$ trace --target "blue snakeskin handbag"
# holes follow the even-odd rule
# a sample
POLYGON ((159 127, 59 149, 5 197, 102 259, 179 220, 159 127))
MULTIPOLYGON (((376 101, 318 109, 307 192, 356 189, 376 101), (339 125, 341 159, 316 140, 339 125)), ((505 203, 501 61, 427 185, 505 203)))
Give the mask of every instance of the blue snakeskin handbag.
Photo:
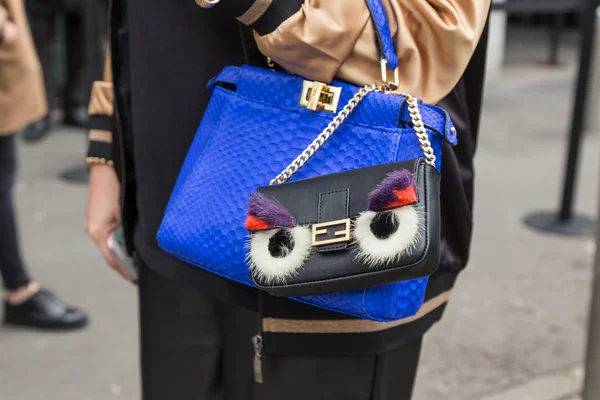
MULTIPOLYGON (((407 280, 398 278, 334 293, 324 290, 318 292, 289 290, 294 286, 283 280, 261 280, 264 274, 251 274, 249 266, 259 263, 263 254, 248 250, 248 231, 259 231, 283 224, 287 216, 280 213, 283 206, 296 212, 288 220, 295 221, 302 212, 303 196, 315 192, 318 199, 319 217, 329 212, 323 201, 324 195, 357 203, 350 193, 336 190, 325 193, 317 187, 330 175, 357 187, 368 197, 369 210, 384 210, 391 206, 414 204, 417 210, 430 189, 439 198, 439 187, 423 185, 419 173, 426 165, 436 172, 440 170, 443 141, 456 144, 456 131, 447 113, 438 107, 424 104, 409 95, 396 92, 398 82, 387 82, 387 70, 398 70, 398 61, 384 10, 379 0, 366 0, 376 27, 381 54, 383 84, 360 87, 337 81, 327 84, 307 81, 298 76, 250 66, 224 68, 208 85, 212 96, 179 175, 157 236, 159 244, 163 250, 191 264, 240 283, 256 287, 315 306, 369 320, 389 322, 415 315, 423 303, 430 270, 407 280), (300 194, 288 199, 260 186, 283 183, 293 176, 293 181, 273 188, 306 183, 300 194), (370 182, 377 173, 384 181, 370 182), (253 207, 267 211, 252 214, 253 207), (358 170, 364 175, 347 175, 358 170)), ((360 220, 346 223, 346 230, 316 244, 335 250, 343 246, 335 236, 345 232, 349 241, 350 229, 358 231, 360 220)), ((319 235, 327 235, 327 224, 313 224, 313 247, 319 235)), ((370 268, 374 262, 367 253, 365 265, 370 268)), ((310 256, 301 256, 300 264, 310 256)), ((327 269, 320 265, 317 269, 322 272, 327 269)), ((432 213, 431 219, 440 218, 432 213)))

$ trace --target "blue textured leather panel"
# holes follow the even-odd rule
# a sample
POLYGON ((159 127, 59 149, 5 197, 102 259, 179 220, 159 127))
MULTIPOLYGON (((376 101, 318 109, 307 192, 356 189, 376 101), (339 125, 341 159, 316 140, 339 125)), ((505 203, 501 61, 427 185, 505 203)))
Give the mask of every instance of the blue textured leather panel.
MULTIPOLYGON (((303 151, 334 117, 331 113, 310 111, 298 106, 302 78, 251 67, 226 69, 212 84, 213 95, 179 175, 158 234, 158 242, 164 250, 189 263, 244 284, 254 286, 245 261, 245 247, 248 233, 244 227, 249 195, 258 187, 266 185, 299 154, 303 151), (236 84, 237 91, 214 85, 216 81, 236 84)), ((409 127, 410 118, 405 119, 404 97, 372 92, 330 139, 294 176, 296 180, 381 164, 422 157, 422 151, 413 129, 409 127)), ((422 304, 427 283, 427 277, 359 291, 306 297, 295 299, 315 306, 375 321, 391 321, 414 315, 422 304)), ((433 127, 428 133, 437 157, 437 167, 441 166, 441 150, 444 137, 455 143, 456 138, 447 114, 437 107, 427 106, 423 116, 426 126, 433 127)), ((343 83, 341 107, 357 89, 343 83)))

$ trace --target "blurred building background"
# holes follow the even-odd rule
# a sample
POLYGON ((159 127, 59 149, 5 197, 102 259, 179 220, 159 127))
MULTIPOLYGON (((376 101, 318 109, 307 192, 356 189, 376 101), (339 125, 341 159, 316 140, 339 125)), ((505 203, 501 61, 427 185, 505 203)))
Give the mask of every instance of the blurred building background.
POLYGON ((48 116, 24 129, 24 139, 28 141, 38 141, 50 133, 54 124, 60 124, 85 128, 88 122, 87 108, 91 86, 94 80, 101 76, 101 60, 106 40, 108 0, 27 0, 26 4, 31 30, 43 71, 50 112, 48 116))

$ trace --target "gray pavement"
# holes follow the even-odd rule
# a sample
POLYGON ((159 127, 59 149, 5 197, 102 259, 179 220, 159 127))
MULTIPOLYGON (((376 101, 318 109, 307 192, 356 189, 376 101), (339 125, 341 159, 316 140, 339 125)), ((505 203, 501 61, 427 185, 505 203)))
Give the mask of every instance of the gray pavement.
MULTIPOLYGON (((556 209, 558 201, 565 153, 565 137, 571 112, 570 89, 572 78, 568 71, 536 71, 516 68, 505 73, 505 80, 491 83, 486 100, 477 161, 476 224, 471 263, 459 281, 444 321, 436 327, 426 339, 422 368, 417 387, 417 399, 466 399, 489 393, 493 393, 578 364, 582 361, 592 259, 595 247, 591 238, 569 239, 539 234, 524 227, 521 220, 525 214, 535 210, 556 209)), ((595 133, 586 137, 581 160, 582 165, 577 199, 578 211, 594 215, 597 196, 599 140, 595 133)))
MULTIPOLYGON (((575 395, 580 386, 592 260, 595 248, 591 238, 562 238, 536 233, 523 226, 522 217, 531 211, 556 209, 560 193, 567 133, 571 111, 572 65, 552 70, 531 63, 538 54, 518 50, 502 77, 488 85, 477 160, 476 223, 471 264, 458 281, 444 320, 434 328, 426 338, 415 394, 415 400, 553 400, 575 395)), ((16 197, 19 211, 25 256, 35 277, 68 300, 89 310, 93 322, 85 331, 68 334, 53 334, 0 327, 0 399, 29 400, 98 400, 139 398, 137 352, 136 298, 134 289, 107 269, 82 230, 86 188, 56 178, 66 168, 81 165, 86 141, 81 131, 61 129, 38 146, 21 146, 21 169, 16 197)), ((600 146, 600 137, 592 131, 584 140, 576 204, 579 212, 594 216, 596 209, 600 146)), ((572 61, 573 51, 570 47, 563 56, 572 61)))
POLYGON ((65 169, 82 165, 86 140, 82 131, 62 129, 38 146, 21 146, 21 167, 16 199, 19 212, 25 257, 35 278, 65 299, 86 309, 91 315, 91 325, 83 332, 65 334, 45 333, 0 327, 0 399, 32 400, 36 399, 60 400, 138 399, 137 370, 136 296, 133 287, 118 278, 105 267, 100 256, 83 232, 83 219, 86 194, 84 187, 68 184, 56 177, 65 169))

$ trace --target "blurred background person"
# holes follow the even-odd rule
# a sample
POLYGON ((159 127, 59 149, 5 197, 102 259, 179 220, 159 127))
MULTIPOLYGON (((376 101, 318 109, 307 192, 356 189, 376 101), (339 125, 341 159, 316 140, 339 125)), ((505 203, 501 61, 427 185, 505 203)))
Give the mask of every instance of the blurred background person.
MULTIPOLYGON (((27 0, 26 4, 32 35, 42 67, 47 97, 50 110, 55 109, 63 109, 62 123, 69 126, 86 128, 88 123, 87 108, 90 90, 93 79, 90 73, 90 61, 86 55, 87 40, 85 22, 85 7, 96 7, 95 13, 98 17, 96 30, 103 33, 106 29, 102 27, 106 18, 106 0, 95 0, 87 2, 82 0, 27 0), (64 47, 66 54, 64 61, 64 79, 59 79, 54 67, 58 54, 57 40, 64 39, 64 47), (64 32, 64 38, 59 35, 59 22, 63 22, 64 32)), ((52 120, 49 112, 43 117, 28 125, 23 131, 23 138, 28 141, 38 141, 51 131, 52 125, 52 120)))
POLYGON ((87 315, 80 310, 68 306, 29 277, 19 251, 15 215, 12 198, 12 192, 16 171, 16 147, 14 133, 27 124, 40 119, 47 115, 47 107, 42 74, 36 52, 31 37, 22 0, 0 0, 0 271, 6 291, 4 297, 5 311, 4 315, 5 323, 42 328, 69 329, 86 326, 87 315))

